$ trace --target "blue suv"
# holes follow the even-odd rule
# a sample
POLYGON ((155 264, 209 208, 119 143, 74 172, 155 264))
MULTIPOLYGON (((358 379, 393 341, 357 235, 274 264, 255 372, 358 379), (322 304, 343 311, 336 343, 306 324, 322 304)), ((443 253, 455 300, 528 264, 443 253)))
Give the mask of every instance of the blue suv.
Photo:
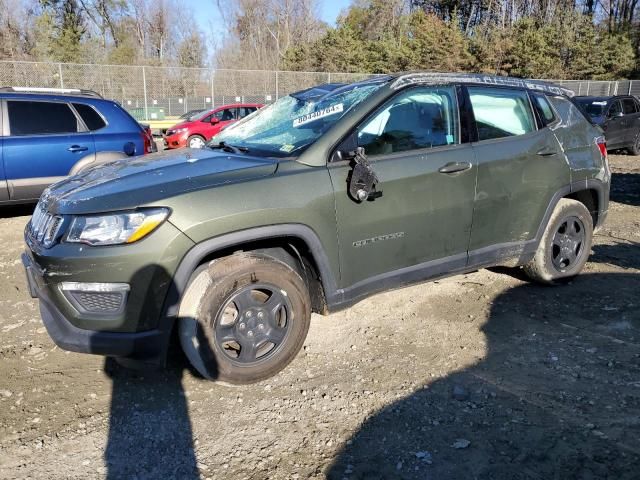
POLYGON ((0 204, 25 203, 37 200, 44 189, 49 185, 92 166, 119 158, 150 153, 154 144, 150 133, 115 101, 105 99, 95 92, 83 90, 5 87, 0 89, 0 204))

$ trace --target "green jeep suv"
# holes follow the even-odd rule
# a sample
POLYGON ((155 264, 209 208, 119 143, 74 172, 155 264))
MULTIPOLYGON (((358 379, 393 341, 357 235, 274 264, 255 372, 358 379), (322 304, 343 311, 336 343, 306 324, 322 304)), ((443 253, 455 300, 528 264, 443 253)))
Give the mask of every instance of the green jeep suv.
POLYGON ((222 131, 203 150, 180 150, 113 162, 59 182, 44 192, 24 233, 27 246, 23 259, 32 296, 39 298, 43 322, 55 343, 67 350, 113 356, 130 363, 163 363, 173 331, 192 365, 206 378, 236 384, 255 382, 277 373, 292 360, 304 343, 312 313, 327 314, 349 306, 371 294, 415 282, 497 265, 520 266, 534 280, 554 284, 580 273, 589 255, 594 228, 601 226, 607 214, 610 176, 602 133, 571 102, 571 92, 547 83, 480 75, 415 73, 377 77, 350 85, 326 84, 291 94, 222 131))

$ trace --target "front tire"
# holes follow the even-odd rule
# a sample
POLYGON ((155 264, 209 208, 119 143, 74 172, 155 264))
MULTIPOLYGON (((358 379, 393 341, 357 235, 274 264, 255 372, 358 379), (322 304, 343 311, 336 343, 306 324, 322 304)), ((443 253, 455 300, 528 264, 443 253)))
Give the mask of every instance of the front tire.
POLYGON ((187 146, 190 148, 200 149, 205 147, 206 142, 205 140, 202 136, 198 135, 191 135, 187 140, 187 146))
POLYGON ((593 232, 593 221, 589 210, 579 201, 563 198, 557 204, 548 223, 535 256, 530 262, 523 267, 524 271, 531 279, 541 283, 552 284, 562 280, 566 281, 580 272, 583 268, 590 254, 593 232))
POLYGON ((195 369, 206 378, 223 383, 246 384, 257 382, 275 375, 290 363, 302 347, 309 328, 311 312, 311 303, 306 283, 296 269, 277 259, 261 253, 248 252, 235 254, 212 262, 196 270, 182 299, 179 311, 179 334, 182 347, 187 357, 195 369))

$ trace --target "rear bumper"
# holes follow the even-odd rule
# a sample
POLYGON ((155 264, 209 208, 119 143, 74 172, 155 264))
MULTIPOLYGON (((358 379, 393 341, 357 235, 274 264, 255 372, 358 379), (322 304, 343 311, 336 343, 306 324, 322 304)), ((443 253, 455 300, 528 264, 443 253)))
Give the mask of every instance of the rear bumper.
POLYGON ((169 334, 157 329, 139 332, 107 332, 82 329, 72 324, 56 306, 43 286, 43 279, 33 261, 27 253, 22 253, 22 260, 25 270, 30 295, 39 300, 41 317, 49 335, 56 345, 65 350, 82 353, 86 353, 119 357, 125 357, 145 363, 159 363, 163 361, 169 334))

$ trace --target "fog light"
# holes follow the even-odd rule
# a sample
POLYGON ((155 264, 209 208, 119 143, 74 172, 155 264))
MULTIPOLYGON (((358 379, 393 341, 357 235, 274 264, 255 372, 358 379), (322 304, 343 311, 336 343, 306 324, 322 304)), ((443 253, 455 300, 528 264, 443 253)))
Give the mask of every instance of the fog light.
POLYGON ((70 303, 81 313, 99 314, 112 316, 117 315, 123 312, 130 287, 127 283, 93 283, 71 282, 63 282, 60 286, 61 291, 70 303))

